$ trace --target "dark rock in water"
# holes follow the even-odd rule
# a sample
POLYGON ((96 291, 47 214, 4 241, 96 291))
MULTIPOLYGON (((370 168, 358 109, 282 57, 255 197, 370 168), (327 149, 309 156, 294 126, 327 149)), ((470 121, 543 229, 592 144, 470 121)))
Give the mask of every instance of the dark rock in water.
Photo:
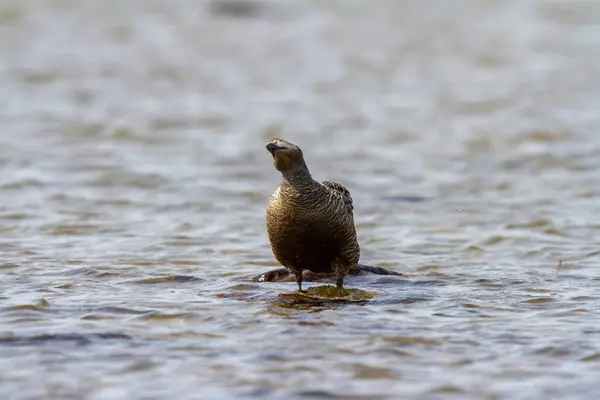
POLYGON ((253 282, 266 282, 285 281, 290 277, 292 276, 292 272, 286 268, 280 268, 278 269, 273 269, 255 276, 250 280, 253 282))
MULTIPOLYGON (((278 268, 265 272, 253 277, 251 280, 254 282, 291 282, 295 280, 293 273, 288 268, 278 268)), ((354 276, 366 275, 368 274, 392 276, 400 276, 407 277, 404 274, 378 267, 361 264, 358 264, 356 267, 349 270, 348 274, 354 276)), ((305 270, 307 271, 303 271, 303 281, 312 282, 330 282, 335 280, 335 273, 315 273, 305 270)))
POLYGON ((391 275, 398 276, 407 277, 407 275, 380 267, 361 264, 358 264, 355 270, 350 272, 351 275, 363 275, 368 273, 378 275, 391 275))
POLYGON ((358 289, 344 289, 343 294, 340 294, 338 287, 327 285, 325 286, 314 286, 305 291, 280 294, 279 297, 284 300, 290 301, 294 303, 320 304, 327 303, 366 303, 374 297, 373 293, 368 292, 358 289))

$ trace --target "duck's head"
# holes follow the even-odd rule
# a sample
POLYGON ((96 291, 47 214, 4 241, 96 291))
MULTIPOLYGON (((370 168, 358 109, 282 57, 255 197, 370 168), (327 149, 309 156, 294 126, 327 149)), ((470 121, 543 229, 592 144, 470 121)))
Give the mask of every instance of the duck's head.
POLYGON ((302 151, 298 146, 279 138, 274 138, 266 144, 266 149, 272 154, 276 169, 283 173, 289 171, 291 171, 297 168, 306 168, 306 164, 305 164, 302 151))

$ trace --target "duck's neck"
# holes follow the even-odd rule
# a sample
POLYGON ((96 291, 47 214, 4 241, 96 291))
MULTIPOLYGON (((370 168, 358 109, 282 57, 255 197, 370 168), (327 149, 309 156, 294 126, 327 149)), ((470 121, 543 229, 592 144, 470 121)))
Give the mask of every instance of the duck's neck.
POLYGON ((305 164, 303 166, 286 171, 282 173, 281 183, 281 187, 285 189, 293 189, 300 190, 305 187, 308 187, 313 184, 313 180, 309 170, 305 164))

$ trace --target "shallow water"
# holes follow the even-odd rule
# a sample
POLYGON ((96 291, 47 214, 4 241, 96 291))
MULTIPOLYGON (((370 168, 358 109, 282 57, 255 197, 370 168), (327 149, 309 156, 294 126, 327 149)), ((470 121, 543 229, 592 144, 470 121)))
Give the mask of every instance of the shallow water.
POLYGON ((600 272, 600 183, 600 3, 579 1, 271 1, 244 8, 196 1, 1 1, 0 14, 0 398, 15 399, 51 398, 127 399, 256 397, 261 398, 385 398, 470 399, 593 398, 600 393, 600 272), (276 266, 266 238, 263 210, 279 179, 263 143, 276 134, 302 146, 314 177, 346 183, 353 195, 363 262, 403 272, 409 277, 349 277, 347 286, 376 293, 368 304, 297 304, 281 301, 280 294, 295 290, 295 283, 252 283, 249 278, 276 266))

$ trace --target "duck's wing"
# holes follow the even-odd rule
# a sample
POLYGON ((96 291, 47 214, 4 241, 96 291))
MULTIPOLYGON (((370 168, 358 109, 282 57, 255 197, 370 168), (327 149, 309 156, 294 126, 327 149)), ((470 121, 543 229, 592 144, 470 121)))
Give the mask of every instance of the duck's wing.
POLYGON ((336 182, 328 181, 324 181, 320 183, 332 194, 336 197, 350 214, 353 212, 353 200, 349 191, 345 186, 336 182))

